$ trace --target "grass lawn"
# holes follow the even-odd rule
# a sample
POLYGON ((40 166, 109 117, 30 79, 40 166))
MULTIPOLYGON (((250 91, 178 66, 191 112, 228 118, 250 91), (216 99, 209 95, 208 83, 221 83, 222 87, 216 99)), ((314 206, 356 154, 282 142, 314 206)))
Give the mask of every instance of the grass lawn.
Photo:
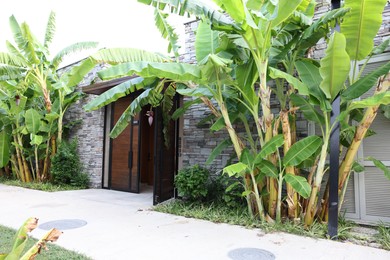
MULTIPOLYGON (((91 258, 73 251, 67 250, 50 242, 47 244, 48 250, 42 250, 40 255, 39 253, 36 258, 37 260, 44 259, 49 259, 51 260, 56 259, 61 260, 59 259, 74 260, 91 260, 91 258)), ((16 230, 0 225, 0 253, 7 253, 11 250, 13 241, 16 231, 16 230)), ((29 237, 24 252, 25 252, 39 240, 29 237)))
MULTIPOLYGON (((232 208, 220 203, 206 203, 194 202, 192 203, 179 200, 175 200, 168 203, 163 203, 158 205, 153 208, 155 211, 177 215, 191 218, 202 219, 218 223, 226 223, 236 225, 240 225, 249 228, 259 228, 267 233, 280 231, 299 235, 317 238, 327 238, 327 224, 315 222, 310 228, 305 228, 303 223, 296 223, 286 220, 279 224, 271 224, 262 222, 258 219, 254 219, 249 216, 248 211, 245 207, 239 208, 232 208)), ((390 250, 390 227, 386 226, 382 223, 377 227, 378 233, 373 236, 363 236, 355 231, 359 226, 351 221, 340 218, 338 229, 338 241, 345 241, 357 244, 381 248, 386 250, 390 250)))
POLYGON ((21 182, 20 180, 16 180, 8 179, 0 177, 0 183, 6 185, 15 186, 32 189, 45 191, 50 192, 62 191, 71 190, 76 190, 83 189, 83 188, 75 186, 67 185, 64 184, 60 185, 55 185, 51 183, 47 182, 43 183, 35 182, 28 182, 30 183, 21 182))

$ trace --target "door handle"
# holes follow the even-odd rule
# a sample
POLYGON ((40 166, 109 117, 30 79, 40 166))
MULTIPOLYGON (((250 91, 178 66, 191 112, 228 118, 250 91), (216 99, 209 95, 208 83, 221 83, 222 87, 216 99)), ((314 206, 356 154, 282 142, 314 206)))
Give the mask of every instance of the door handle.
POLYGON ((133 157, 133 153, 131 150, 128 154, 128 168, 131 169, 132 167, 133 157))

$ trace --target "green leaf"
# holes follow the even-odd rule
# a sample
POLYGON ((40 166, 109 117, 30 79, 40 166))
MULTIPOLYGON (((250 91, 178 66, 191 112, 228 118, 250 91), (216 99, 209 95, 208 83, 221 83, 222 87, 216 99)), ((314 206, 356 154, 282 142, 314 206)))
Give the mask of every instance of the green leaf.
POLYGON ((320 87, 323 91, 328 99, 333 100, 338 94, 342 88, 349 74, 350 66, 350 60, 348 55, 345 49, 346 43, 344 35, 338 32, 334 32, 330 39, 328 47, 324 58, 322 58, 320 62, 321 66, 319 71, 323 80, 320 85, 320 87))
MULTIPOLYGON (((27 67, 28 65, 24 59, 20 58, 20 57, 10 53, 5 53, 1 52, 0 55, 0 64, 1 64, 17 67, 27 67)), ((18 68, 21 70, 24 68, 18 68)))
POLYGON ((286 166, 294 166, 298 165, 302 162, 307 159, 319 149, 322 144, 322 139, 318 136, 309 136, 293 144, 285 155, 283 159, 283 165, 286 166))
POLYGON ((377 168, 383 171, 386 178, 390 180, 390 169, 379 160, 376 159, 372 157, 367 157, 367 161, 368 160, 372 161, 377 168))
POLYGON ((37 55, 37 53, 35 47, 35 46, 39 44, 35 42, 35 37, 33 36, 27 23, 25 23, 25 22, 21 24, 21 28, 23 36, 25 39, 25 45, 21 49, 24 53, 31 64, 40 64, 40 60, 37 55))
POLYGON ((204 87, 201 85, 200 85, 195 88, 178 88, 176 92, 184 96, 197 97, 212 97, 212 94, 208 88, 204 87))
POLYGON ((352 166, 352 171, 357 172, 355 173, 360 173, 365 171, 365 167, 356 161, 355 160, 352 166))
POLYGON ((250 59, 247 63, 240 65, 237 66, 236 71, 236 77, 237 85, 240 89, 246 101, 251 105, 256 105, 259 101, 255 91, 254 85, 258 78, 258 72, 256 66, 256 65, 253 59, 250 59))
POLYGON ((131 76, 136 73, 138 76, 146 78, 150 77, 167 78, 176 81, 192 81, 197 82, 201 79, 201 74, 200 70, 197 65, 182 63, 167 63, 145 62, 132 62, 120 64, 99 72, 98 74, 102 79, 107 80, 120 77, 127 76, 131 76))
POLYGON ((239 162, 228 166, 223 169, 223 173, 227 173, 230 177, 233 176, 241 176, 241 173, 248 170, 247 165, 241 162, 239 162))
POLYGON ((304 30, 300 41, 298 44, 298 48, 304 50, 313 46, 315 46, 318 41, 322 38, 326 37, 329 33, 330 27, 340 20, 349 10, 345 8, 339 8, 327 12, 310 26, 304 30))
POLYGON ((250 171, 253 171, 254 166, 253 168, 254 161, 253 157, 249 150, 246 148, 244 148, 241 154, 240 161, 241 162, 245 164, 250 171))
POLYGON ((215 158, 221 154, 223 150, 232 145, 232 143, 230 139, 226 139, 218 144, 212 151, 207 160, 205 164, 208 165, 213 162, 215 158))
POLYGON ((224 128, 226 126, 223 117, 219 117, 221 118, 218 118, 210 128, 210 130, 215 132, 220 130, 224 128))
POLYGON ((364 108, 382 105, 386 105, 390 104, 390 91, 386 91, 388 92, 381 93, 370 97, 363 100, 355 101, 351 102, 350 106, 348 108, 349 111, 355 109, 360 108, 364 108))
POLYGON ((274 164, 271 162, 267 160, 262 160, 255 165, 260 169, 261 173, 265 174, 266 176, 274 178, 278 178, 278 171, 274 164))
POLYGON ((296 89, 298 90, 299 94, 304 95, 308 95, 309 93, 307 86, 300 81, 296 78, 291 75, 284 72, 280 70, 270 67, 269 68, 269 74, 271 78, 275 79, 279 78, 283 78, 284 79, 296 89))
POLYGON ((218 47, 218 39, 219 33, 211 29, 211 25, 206 22, 202 21, 201 21, 198 26, 196 33, 195 46, 196 59, 199 64, 202 60, 203 60, 210 54, 215 54, 218 47))
POLYGON ((385 0, 345 0, 345 8, 350 8, 350 11, 341 24, 341 32, 345 35, 347 43, 347 52, 352 60, 361 60, 371 53, 374 45, 373 41, 382 23, 382 13, 387 1, 385 0))
POLYGON ((25 121, 27 129, 30 132, 28 133, 36 134, 39 130, 40 126, 40 122, 42 117, 37 110, 33 109, 28 109, 25 113, 24 118, 25 116, 25 121))
POLYGON ((44 47, 48 48, 49 45, 52 41, 54 37, 56 27, 55 24, 55 18, 56 16, 54 12, 52 11, 51 10, 49 17, 46 28, 44 42, 44 47))
POLYGON ((96 48, 98 45, 98 43, 96 42, 78 42, 66 47, 57 53, 51 62, 51 66, 53 66, 56 70, 66 56, 76 53, 83 50, 96 48))
POLYGON ((266 143, 265 143, 260 152, 256 157, 255 159, 255 163, 267 158, 267 156, 268 156, 276 152, 277 149, 284 143, 284 139, 282 134, 280 134, 273 137, 266 143))
POLYGON ((173 27, 168 23, 166 17, 167 19, 168 15, 163 13, 158 9, 156 7, 154 14, 155 20, 155 24, 159 31, 160 31, 162 38, 167 39, 168 39, 169 43, 168 48, 168 53, 172 52, 170 51, 172 50, 174 54, 178 59, 179 55, 179 51, 180 47, 178 44, 178 36, 175 32, 173 27))
POLYGON ((380 108, 383 115, 385 117, 388 119, 390 119, 390 106, 388 105, 381 105, 380 108))
POLYGON ((136 77, 122 83, 106 91, 88 103, 83 107, 86 111, 90 111, 98 109, 113 102, 114 102, 120 98, 130 94, 134 92, 145 88, 155 82, 156 82, 156 78, 151 78, 145 79, 141 77, 136 77))
POLYGON ((241 0, 213 0, 213 1, 231 16, 237 23, 242 23, 245 18, 246 17, 244 9, 243 1, 241 0))
POLYGON ((294 105, 294 106, 299 107, 302 112, 304 115, 305 119, 321 124, 319 125, 324 125, 325 121, 323 115, 318 112, 306 99, 300 96, 295 94, 291 94, 290 97, 291 100, 294 105))
POLYGON ((311 188, 309 184, 305 178, 303 177, 290 174, 286 174, 284 177, 284 180, 292 186, 294 190, 302 196, 302 197, 307 198, 309 197, 311 192, 311 188))
POLYGON ((137 49, 133 48, 110 48, 106 49, 103 49, 92 55, 89 57, 97 63, 122 64, 120 63, 138 62, 142 61, 149 62, 165 62, 170 61, 170 59, 160 54, 155 53, 137 49))
POLYGON ((321 83, 322 79, 319 71, 319 67, 318 67, 310 60, 300 60, 295 62, 295 66, 298 72, 299 76, 302 81, 308 88, 309 94, 315 97, 320 102, 325 100, 326 99, 324 94, 319 87, 321 83))
POLYGON ((372 55, 376 55, 381 54, 387 49, 390 43, 390 38, 388 38, 385 40, 379 45, 374 48, 372 52, 372 55))
POLYGON ((84 78, 86 74, 94 68, 97 64, 93 59, 89 58, 87 58, 78 65, 73 67, 70 71, 63 74, 60 81, 64 83, 65 85, 69 87, 73 87, 80 83, 84 78))
POLYGON ((277 26, 290 17, 301 3, 303 1, 301 0, 279 0, 279 4, 278 2, 276 9, 275 7, 275 12, 277 13, 276 17, 271 22, 271 28, 273 28, 277 26))
POLYGON ((387 62, 386 64, 376 69, 372 72, 357 81, 350 86, 342 93, 342 97, 347 100, 351 100, 360 97, 365 93, 372 88, 377 81, 379 77, 388 73, 389 73, 390 67, 390 62, 387 62))
POLYGON ((142 110, 142 107, 148 104, 155 104, 161 102, 162 98, 162 94, 158 92, 154 89, 146 89, 136 98, 135 98, 129 106, 122 114, 113 128, 110 134, 110 138, 115 138, 126 129, 127 125, 128 126, 131 119, 133 117, 139 112, 142 110))
POLYGON ((36 145, 38 146, 42 143, 43 139, 43 136, 39 135, 32 134, 31 136, 31 140, 30 144, 32 145, 36 145))
POLYGON ((192 105, 202 103, 202 100, 200 98, 196 98, 196 99, 189 101, 185 102, 182 106, 177 109, 176 110, 172 115, 172 119, 175 120, 179 118, 185 114, 185 113, 192 105))
POLYGON ((10 158, 10 135, 4 130, 0 132, 0 168, 1 168, 5 167, 8 163, 10 158))

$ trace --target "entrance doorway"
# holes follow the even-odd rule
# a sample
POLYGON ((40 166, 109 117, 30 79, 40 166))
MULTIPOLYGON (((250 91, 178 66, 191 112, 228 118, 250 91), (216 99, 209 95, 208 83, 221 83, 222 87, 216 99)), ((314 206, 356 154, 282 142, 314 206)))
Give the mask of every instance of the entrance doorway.
MULTIPOLYGON (((177 169, 177 141, 178 123, 172 121, 169 123, 168 130, 164 136, 163 131, 163 122, 161 110, 157 108, 153 108, 153 121, 150 126, 146 114, 151 108, 147 106, 142 109, 138 114, 133 117, 130 123, 122 133, 116 138, 110 140, 108 147, 105 148, 105 153, 109 155, 109 164, 104 173, 108 178, 108 184, 105 188, 136 193, 150 192, 153 191, 153 203, 155 204, 174 197, 174 179, 177 169)), ((129 95, 118 100, 107 110, 106 117, 109 116, 111 120, 106 120, 106 127, 111 131, 122 114, 128 107, 132 101, 137 96, 129 95)))

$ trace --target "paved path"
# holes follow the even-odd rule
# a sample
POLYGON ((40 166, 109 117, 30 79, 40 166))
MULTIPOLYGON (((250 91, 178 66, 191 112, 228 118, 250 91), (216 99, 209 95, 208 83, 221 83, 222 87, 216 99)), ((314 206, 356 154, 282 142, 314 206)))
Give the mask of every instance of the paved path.
MULTIPOLYGON (((230 251, 241 248, 253 248, 262 249, 272 252, 279 259, 298 260, 306 259, 325 260, 348 259, 359 260, 390 259, 390 252, 373 248, 319 239, 308 238, 282 233, 265 234, 257 229, 250 230, 241 227, 224 224, 216 224, 206 221, 192 219, 150 211, 152 198, 150 193, 138 195, 108 190, 98 190, 94 189, 77 191, 69 191, 50 193, 2 185, 0 183, 0 224, 17 228, 29 217, 34 216, 40 219, 39 224, 51 221, 65 219, 78 219, 87 221, 87 225, 79 228, 66 230, 56 243, 61 246, 83 253, 97 260, 113 260, 118 259, 147 260, 151 259, 166 260, 218 260, 259 259, 250 257, 242 258, 233 258, 228 255, 230 251)), ((32 232, 37 237, 41 236, 45 231, 38 228, 32 232)))

